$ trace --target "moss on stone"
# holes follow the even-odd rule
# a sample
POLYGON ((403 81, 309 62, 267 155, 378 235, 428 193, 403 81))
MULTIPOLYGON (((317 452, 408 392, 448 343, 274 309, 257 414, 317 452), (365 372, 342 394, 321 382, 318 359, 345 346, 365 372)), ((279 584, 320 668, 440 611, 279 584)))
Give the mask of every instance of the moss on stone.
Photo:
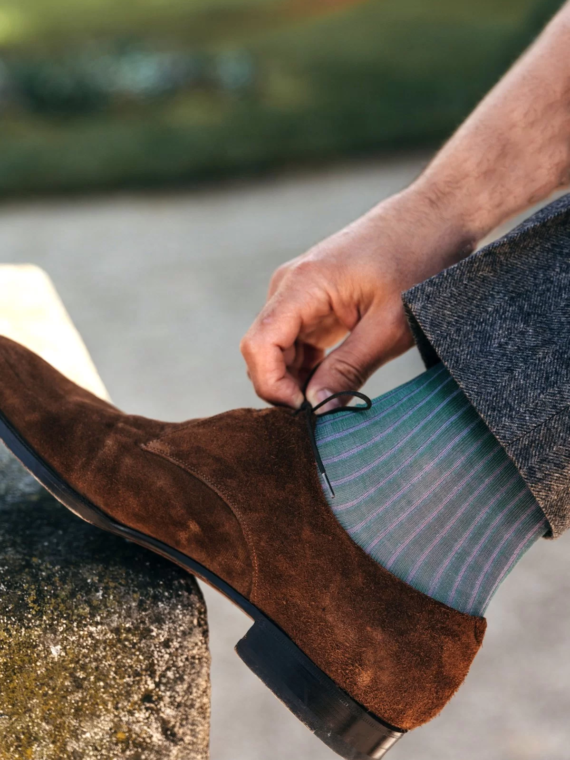
POLYGON ((44 493, 34 500, 0 502, 0 760, 116 760, 205 760, 208 755, 209 717, 209 661, 206 614, 203 599, 193 578, 164 560, 136 546, 84 524, 44 493))

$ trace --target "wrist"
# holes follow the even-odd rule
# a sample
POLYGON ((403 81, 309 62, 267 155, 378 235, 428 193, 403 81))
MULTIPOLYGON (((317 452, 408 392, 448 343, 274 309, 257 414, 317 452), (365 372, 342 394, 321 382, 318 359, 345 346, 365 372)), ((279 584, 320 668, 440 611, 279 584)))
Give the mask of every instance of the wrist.
POLYGON ((459 188, 455 189, 451 183, 439 182, 434 178, 422 176, 403 192, 407 195, 407 202, 415 204, 426 221, 427 225, 436 227, 434 234, 439 236, 438 244, 450 255, 456 255, 463 258, 473 252, 479 243, 492 229, 493 225, 489 226, 478 211, 476 201, 464 199, 464 194, 459 188))
POLYGON ((479 235, 470 225, 468 220, 454 204, 446 202, 444 197, 426 184, 418 180, 406 189, 379 204, 371 213, 385 220, 390 219, 388 227, 394 231, 395 237, 393 242, 403 258, 411 262, 423 277, 427 277, 456 263, 472 253, 483 235, 479 235))

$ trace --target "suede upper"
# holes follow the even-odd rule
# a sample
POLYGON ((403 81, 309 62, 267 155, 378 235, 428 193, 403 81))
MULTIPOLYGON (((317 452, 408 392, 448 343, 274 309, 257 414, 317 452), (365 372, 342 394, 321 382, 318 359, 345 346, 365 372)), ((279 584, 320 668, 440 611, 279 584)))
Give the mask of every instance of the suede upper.
POLYGON ((210 418, 178 424, 164 423, 125 414, 72 383, 32 352, 5 338, 0 338, 0 410, 28 443, 70 485, 115 520, 170 545, 208 567, 267 614, 325 672, 350 695, 383 720, 401 729, 411 729, 431 719, 441 710, 463 680, 484 636, 485 620, 458 613, 413 589, 379 566, 359 548, 337 522, 322 493, 304 421, 287 409, 237 410, 210 418))

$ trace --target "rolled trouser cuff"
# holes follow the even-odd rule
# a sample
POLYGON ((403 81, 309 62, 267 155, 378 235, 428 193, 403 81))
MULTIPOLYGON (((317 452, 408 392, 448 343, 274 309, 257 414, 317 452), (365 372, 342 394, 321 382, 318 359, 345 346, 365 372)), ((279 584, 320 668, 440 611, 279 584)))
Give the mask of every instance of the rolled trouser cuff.
POLYGON ((427 366, 442 361, 515 464, 546 515, 554 538, 570 527, 570 195, 566 195, 538 212, 506 236, 403 294, 404 306, 418 347, 427 366))

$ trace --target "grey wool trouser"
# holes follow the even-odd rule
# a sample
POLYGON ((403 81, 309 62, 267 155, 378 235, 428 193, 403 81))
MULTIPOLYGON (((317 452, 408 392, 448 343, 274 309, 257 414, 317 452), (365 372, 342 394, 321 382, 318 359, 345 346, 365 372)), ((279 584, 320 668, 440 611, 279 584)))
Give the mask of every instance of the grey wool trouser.
POLYGON ((552 536, 556 537, 570 526, 570 195, 566 195, 538 212, 506 236, 405 293, 403 300, 418 347, 427 366, 443 362, 515 464, 549 520, 552 536))

